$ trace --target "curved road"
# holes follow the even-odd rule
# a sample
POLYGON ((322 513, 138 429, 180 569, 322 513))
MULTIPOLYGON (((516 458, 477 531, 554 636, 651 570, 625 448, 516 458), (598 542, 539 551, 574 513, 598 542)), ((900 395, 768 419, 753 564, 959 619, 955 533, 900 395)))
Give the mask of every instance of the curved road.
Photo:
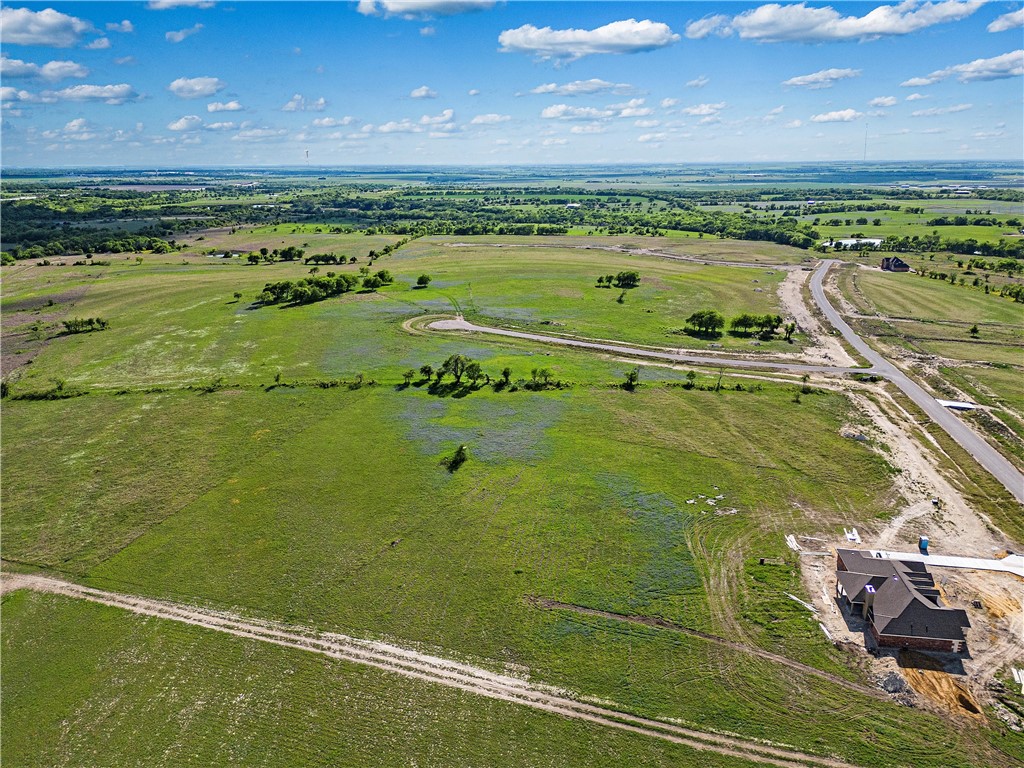
POLYGON ((1020 503, 1024 504, 1024 476, 994 448, 893 364, 865 343, 852 329, 828 300, 823 289, 823 280, 826 273, 838 260, 828 259, 823 261, 811 277, 811 290, 814 299, 828 320, 851 346, 871 364, 871 368, 851 368, 798 364, 776 361, 716 357, 637 348, 626 345, 553 336, 476 325, 468 322, 460 314, 457 318, 434 321, 427 326, 432 329, 476 332, 649 359, 710 365, 803 373, 825 373, 837 374, 866 373, 881 376, 893 383, 1005 487, 1020 503))
POLYGON ((478 325, 468 322, 460 315, 454 319, 437 320, 428 325, 430 329, 452 331, 468 331, 528 340, 577 348, 590 349, 635 357, 647 358, 672 362, 689 362, 708 365, 790 371, 798 373, 873 373, 873 368, 848 368, 789 363, 784 361, 754 360, 743 358, 730 358, 652 350, 605 342, 592 341, 509 330, 501 328, 478 325))
POLYGON ((1024 476, 993 447, 945 407, 938 404, 936 400, 892 363, 873 349, 858 336, 826 298, 823 286, 824 277, 831 266, 842 262, 832 259, 824 260, 811 277, 811 289, 814 299, 829 321, 842 335, 847 342, 873 366, 872 371, 895 384, 937 424, 941 427, 985 469, 1004 485, 1019 502, 1024 503, 1024 476))

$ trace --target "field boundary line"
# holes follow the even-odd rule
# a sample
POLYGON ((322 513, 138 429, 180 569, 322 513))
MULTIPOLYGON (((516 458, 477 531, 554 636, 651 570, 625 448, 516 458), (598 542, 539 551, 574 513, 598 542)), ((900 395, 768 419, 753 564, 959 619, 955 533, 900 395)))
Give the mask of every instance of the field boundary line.
POLYGON ((22 588, 86 600, 142 615, 193 625, 243 638, 314 653, 432 683, 562 716, 660 739, 692 748, 782 768, 856 768, 851 764, 836 758, 815 755, 758 741, 688 728, 587 703, 573 697, 567 691, 492 672, 460 662, 377 641, 363 640, 339 634, 318 632, 312 628, 252 620, 209 609, 102 590, 38 575, 4 574, 1 592, 22 588))

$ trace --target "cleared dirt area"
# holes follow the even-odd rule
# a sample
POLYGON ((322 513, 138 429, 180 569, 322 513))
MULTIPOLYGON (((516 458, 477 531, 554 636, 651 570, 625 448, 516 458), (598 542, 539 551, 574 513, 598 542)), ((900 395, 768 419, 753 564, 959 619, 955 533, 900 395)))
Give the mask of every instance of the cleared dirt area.
POLYGON ((862 543, 851 543, 840 530, 824 532, 819 536, 829 557, 801 557, 803 580, 822 623, 836 643, 846 647, 858 663, 899 701, 927 708, 938 713, 980 721, 986 719, 982 707, 995 701, 990 685, 1001 668, 1024 660, 1024 612, 1021 605, 1024 581, 1011 574, 934 567, 930 569, 947 604, 967 610, 972 626, 967 634, 969 653, 964 656, 881 651, 876 655, 867 654, 867 626, 859 616, 846 616, 835 597, 835 549, 839 547, 916 551, 919 535, 928 535, 934 553, 991 558, 1002 556, 1013 544, 992 522, 972 508, 949 480, 935 467, 938 448, 891 399, 874 399, 857 391, 849 394, 870 423, 856 426, 856 433, 867 440, 898 470, 893 477, 895 515, 883 524, 859 527, 862 543))
POLYGON ((567 692, 442 658, 384 643, 357 639, 333 633, 319 633, 309 628, 253 621, 229 614, 183 605, 98 590, 45 577, 19 574, 4 574, 1 591, 25 588, 83 599, 145 615, 195 625, 241 637, 320 654, 500 700, 507 701, 565 717, 591 722, 707 751, 783 768, 852 768, 851 764, 832 758, 812 755, 763 743, 686 728, 585 703, 574 698, 567 692))

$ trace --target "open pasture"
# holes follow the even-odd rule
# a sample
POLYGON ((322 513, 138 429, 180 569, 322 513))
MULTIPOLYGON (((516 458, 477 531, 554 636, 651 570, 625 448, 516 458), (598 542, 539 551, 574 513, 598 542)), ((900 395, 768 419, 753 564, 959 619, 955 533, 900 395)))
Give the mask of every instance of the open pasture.
MULTIPOLYGON (((19 266, 9 279, 4 308, 45 307, 51 301, 68 317, 103 317, 111 327, 102 333, 61 336, 59 321, 51 319, 45 330, 52 338, 46 353, 18 374, 16 387, 39 390, 58 377, 81 387, 121 388, 206 384, 222 376, 228 383, 266 384, 278 373, 289 379, 350 378, 358 374, 397 379, 405 368, 438 361, 417 355, 417 345, 400 323, 419 314, 463 312, 480 322, 672 347, 708 348, 713 343, 741 352, 799 349, 800 334, 791 345, 780 339, 754 344, 751 336, 694 337, 683 332, 688 315, 699 309, 716 308, 728 318, 742 312, 783 314, 774 291, 785 273, 776 269, 721 267, 599 250, 518 247, 504 248, 416 240, 373 265, 393 272, 395 283, 375 293, 352 293, 310 305, 258 307, 254 302, 266 283, 307 277, 311 267, 300 262, 250 265, 239 259, 146 255, 140 265, 134 259, 114 260, 111 266, 19 266), (641 273, 640 287, 627 290, 598 288, 596 277, 630 270, 641 273), (426 272, 434 279, 426 290, 414 289, 416 278, 426 272)), ((361 265, 322 266, 319 270, 355 273, 361 265)), ((436 337, 425 345, 440 349, 452 341, 436 337)))
POLYGON ((753 763, 692 750, 663 741, 552 715, 328 658, 162 620, 131 616, 117 609, 64 598, 23 592, 5 596, 2 670, 6 686, 3 717, 5 762, 14 765, 208 765, 289 766, 409 765, 499 764, 512 766, 617 765, 630 764, 740 768, 753 763))
POLYGON ((876 764, 900 766, 909 749, 918 765, 969 765, 976 749, 933 716, 896 707, 768 660, 683 634, 535 606, 531 596, 626 615, 658 617, 789 656, 848 679, 856 677, 802 608, 784 595, 801 589, 782 536, 886 516, 889 506, 889 468, 866 444, 840 437, 840 428, 855 418, 841 394, 818 394, 794 404, 788 387, 767 384, 761 392, 709 392, 649 385, 634 393, 598 387, 547 393, 488 393, 438 399, 419 388, 305 389, 89 396, 54 402, 14 402, 3 437, 7 486, 5 558, 75 571, 85 583, 423 647, 488 665, 509 663, 532 677, 636 711, 876 764), (84 491, 91 479, 81 459, 70 458, 91 431, 102 439, 86 448, 104 456, 124 438, 118 473, 102 476, 107 492, 67 512, 55 499, 39 505, 29 491, 42 483, 84 491), (203 439, 193 431, 160 430, 161 421, 207 426, 223 453, 206 462, 202 484, 182 483, 175 507, 147 516, 160 497, 147 489, 188 476, 190 461, 204 461, 203 439), (76 532, 103 520, 130 542, 103 552, 79 550, 76 532), (169 445, 163 453, 127 450, 147 424, 169 445), (469 445, 470 461, 453 475, 438 464, 459 444, 469 445), (116 426, 144 407, 148 416, 125 439, 116 426), (830 724, 836 740, 822 739, 817 715, 837 712, 830 724), (762 556, 783 558, 785 566, 758 566, 762 556), (820 449, 833 458, 826 466, 816 459, 820 449), (120 513, 124 498, 141 502, 120 513))

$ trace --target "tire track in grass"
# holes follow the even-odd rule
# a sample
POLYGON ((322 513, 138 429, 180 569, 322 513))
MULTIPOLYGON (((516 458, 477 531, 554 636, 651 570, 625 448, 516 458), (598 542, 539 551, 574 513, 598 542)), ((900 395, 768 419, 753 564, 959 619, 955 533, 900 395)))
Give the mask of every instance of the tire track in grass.
POLYGON ((757 656, 788 667, 796 671, 821 678, 831 683, 877 699, 890 700, 881 690, 862 685, 817 668, 758 647, 734 641, 715 635, 687 627, 656 617, 620 614, 540 597, 528 597, 527 602, 542 609, 570 611, 578 614, 667 630, 699 638, 740 652, 757 656))
POLYGON ((135 614, 179 622, 283 647, 306 651, 495 699, 570 718, 660 739, 692 748, 782 768, 855 768, 850 763, 834 758, 809 754, 756 741, 683 727, 586 703, 571 697, 569 692, 496 673, 460 662, 429 655, 386 643, 358 639, 339 634, 318 632, 310 628, 262 622, 208 609, 101 590, 38 575, 6 574, 0 586, 0 593, 23 588, 85 600, 125 610, 135 614))

